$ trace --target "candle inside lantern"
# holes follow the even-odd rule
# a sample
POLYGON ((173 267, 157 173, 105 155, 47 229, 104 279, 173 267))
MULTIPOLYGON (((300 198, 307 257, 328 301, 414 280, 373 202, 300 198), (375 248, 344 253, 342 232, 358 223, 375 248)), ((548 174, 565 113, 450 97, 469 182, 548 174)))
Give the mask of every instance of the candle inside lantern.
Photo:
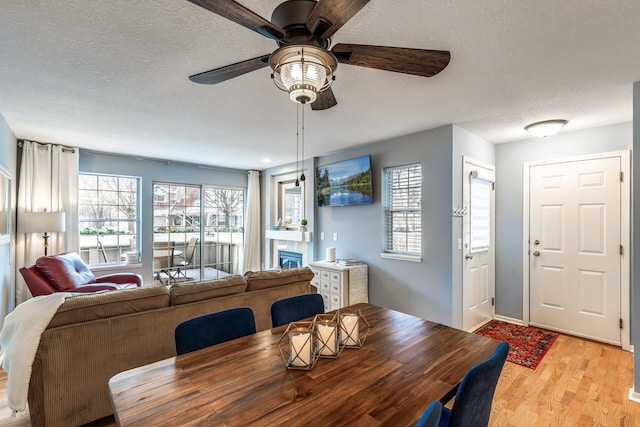
POLYGON ((312 361, 311 356, 312 345, 311 347, 311 335, 307 329, 293 330, 290 337, 291 347, 291 365, 296 366, 310 366, 312 361))
POLYGON ((332 356, 337 353, 336 342, 336 328, 335 323, 331 323, 327 321, 325 321, 318 324, 317 328, 320 339, 317 346, 320 346, 320 354, 327 356, 332 356))
POLYGON ((358 326, 359 316, 354 314, 346 314, 341 316, 342 329, 341 332, 341 344, 352 346, 351 345, 355 346, 359 344, 359 328, 358 326))

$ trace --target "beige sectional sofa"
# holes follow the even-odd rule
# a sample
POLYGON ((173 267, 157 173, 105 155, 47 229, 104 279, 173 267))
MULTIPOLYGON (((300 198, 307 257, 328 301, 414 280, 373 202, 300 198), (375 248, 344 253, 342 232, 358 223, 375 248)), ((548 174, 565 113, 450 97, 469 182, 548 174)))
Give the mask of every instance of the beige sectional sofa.
POLYGON ((232 307, 247 306, 254 310, 257 331, 271 328, 270 306, 277 299, 318 290, 310 284, 313 274, 309 268, 271 271, 249 272, 242 276, 232 276, 214 281, 178 284, 171 287, 144 287, 133 289, 71 296, 60 307, 41 337, 33 367, 28 398, 32 426, 67 427, 81 425, 113 413, 108 391, 108 380, 117 373, 169 357, 175 356, 174 331, 177 324, 192 317, 232 307))

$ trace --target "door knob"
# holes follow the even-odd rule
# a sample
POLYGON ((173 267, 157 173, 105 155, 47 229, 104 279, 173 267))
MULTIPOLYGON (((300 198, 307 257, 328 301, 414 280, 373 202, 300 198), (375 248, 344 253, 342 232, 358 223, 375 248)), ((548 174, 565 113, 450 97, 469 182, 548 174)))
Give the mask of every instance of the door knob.
POLYGON ((536 240, 533 241, 534 245, 539 245, 540 243, 540 241, 536 239, 536 240))
POLYGON ((534 250, 533 255, 537 257, 538 255, 539 257, 540 253, 539 251, 535 251, 534 250))
POLYGON ((465 255, 465 259, 466 259, 468 260, 473 258, 473 256, 471 255, 465 255))

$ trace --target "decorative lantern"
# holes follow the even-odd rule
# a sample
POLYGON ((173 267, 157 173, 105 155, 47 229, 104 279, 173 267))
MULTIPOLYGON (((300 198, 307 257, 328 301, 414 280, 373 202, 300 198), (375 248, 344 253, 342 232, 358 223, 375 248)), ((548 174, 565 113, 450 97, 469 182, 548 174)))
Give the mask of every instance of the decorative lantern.
POLYGON ((360 309, 354 312, 342 311, 338 311, 339 321, 339 326, 340 332, 339 337, 340 345, 342 345, 346 348, 360 348, 364 343, 370 331, 370 326, 360 309))
POLYGON ((288 325, 286 330, 278 342, 279 349, 284 362, 288 369, 308 370, 312 369, 317 359, 314 333, 313 326, 313 322, 293 322, 288 325))

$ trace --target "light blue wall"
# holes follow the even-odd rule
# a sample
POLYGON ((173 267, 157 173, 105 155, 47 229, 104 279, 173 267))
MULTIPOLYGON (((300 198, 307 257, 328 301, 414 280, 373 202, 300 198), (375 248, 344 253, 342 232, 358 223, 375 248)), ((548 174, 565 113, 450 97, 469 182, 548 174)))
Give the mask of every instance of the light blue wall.
MULTIPOLYGON (((495 165, 495 146, 463 129, 454 125, 453 132, 452 178, 452 209, 463 205, 463 160, 465 156, 490 165, 495 165)), ((461 252, 457 245, 458 239, 464 240, 462 235, 463 229, 462 217, 452 217, 453 222, 451 231, 452 253, 452 301, 458 301, 458 304, 453 304, 452 311, 452 325, 458 328, 462 328, 462 272, 463 266, 461 252)))
POLYGON ((632 246, 631 251, 632 255, 631 280, 631 305, 632 343, 639 352, 634 354, 634 389, 635 393, 640 393, 640 301, 640 268, 637 267, 640 265, 640 228, 634 221, 640 217, 640 172, 635 170, 635 163, 636 156, 640 151, 640 82, 635 82, 633 88, 633 109, 634 113, 633 124, 633 147, 635 155, 632 156, 633 183, 632 184, 632 246))
MULTIPOLYGON (((153 195, 152 186, 154 182, 170 182, 190 184, 210 184, 243 188, 246 190, 248 179, 247 170, 226 169, 172 162, 90 152, 81 149, 79 171, 86 172, 134 176, 141 178, 141 240, 140 244, 142 248, 151 246, 153 239, 153 195)), ((139 273, 143 275, 144 283, 152 283, 153 279, 152 270, 153 262, 152 251, 142 250, 142 266, 138 270, 127 265, 125 270, 139 273)), ((124 267, 119 267, 120 271, 124 267)))
POLYGON ((314 235, 316 259, 323 259, 326 247, 336 247, 336 258, 358 258, 369 265, 369 298, 371 303, 408 313, 445 324, 452 324, 452 251, 451 236, 452 218, 451 214, 452 198, 452 154, 453 138, 452 125, 376 143, 360 146, 317 158, 316 166, 365 155, 371 155, 373 179, 373 204, 353 206, 316 208, 314 235), (381 258, 383 213, 381 201, 382 168, 409 164, 421 161, 423 177, 422 259, 420 263, 381 258), (318 237, 320 232, 325 232, 325 241, 320 241, 318 237), (333 233, 338 233, 338 241, 332 241, 333 233))
POLYGON ((523 319, 523 262, 522 258, 523 244, 523 163, 542 160, 563 158, 581 155, 627 150, 632 149, 632 123, 619 124, 578 131, 561 133, 555 136, 542 139, 538 138, 497 145, 496 152, 496 313, 515 319, 523 319))
POLYGON ((14 265, 15 229, 15 220, 17 177, 16 173, 17 151, 17 143, 16 138, 10 129, 4 117, 0 113, 0 170, 9 175, 12 180, 11 187, 12 193, 11 202, 12 210, 11 215, 12 231, 10 241, 0 245, 0 327, 4 318, 13 308, 15 303, 14 284, 16 271, 14 265))

